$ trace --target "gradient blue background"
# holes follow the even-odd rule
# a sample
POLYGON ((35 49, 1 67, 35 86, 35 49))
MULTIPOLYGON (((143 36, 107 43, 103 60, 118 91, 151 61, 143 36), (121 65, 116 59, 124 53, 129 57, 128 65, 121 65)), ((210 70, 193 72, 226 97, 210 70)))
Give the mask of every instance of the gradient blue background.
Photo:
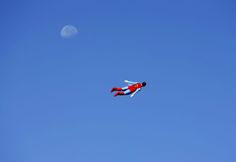
POLYGON ((231 0, 206 0, 190 1, 186 0, 150 1, 125 0, 115 1, 74 0, 54 1, 43 0, 37 1, 15 0, 9 1, 1 1, 0 10, 1 25, 0 50, 0 148, 0 162, 160 162, 236 162, 236 109, 236 64, 236 19, 235 2, 231 0), (147 86, 133 98, 125 97, 114 98, 109 91, 112 86, 125 86, 124 79, 147 82, 147 86), (60 37, 60 29, 67 24, 78 26, 79 34, 71 39, 64 39, 60 37))

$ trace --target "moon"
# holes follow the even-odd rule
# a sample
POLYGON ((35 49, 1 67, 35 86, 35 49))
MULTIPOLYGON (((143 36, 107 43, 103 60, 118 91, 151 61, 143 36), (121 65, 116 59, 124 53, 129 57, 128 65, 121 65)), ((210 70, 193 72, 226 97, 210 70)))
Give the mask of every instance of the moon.
POLYGON ((62 38, 71 38, 77 35, 78 31, 76 27, 72 25, 66 25, 61 29, 60 34, 62 38))

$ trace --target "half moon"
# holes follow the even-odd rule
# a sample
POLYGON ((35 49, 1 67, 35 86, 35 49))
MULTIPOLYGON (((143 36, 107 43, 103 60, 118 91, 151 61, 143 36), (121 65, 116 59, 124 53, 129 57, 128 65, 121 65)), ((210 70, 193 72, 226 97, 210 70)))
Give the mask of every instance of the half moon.
POLYGON ((65 26, 61 29, 60 34, 62 38, 69 38, 73 37, 77 35, 78 31, 76 27, 72 25, 67 25, 65 26))

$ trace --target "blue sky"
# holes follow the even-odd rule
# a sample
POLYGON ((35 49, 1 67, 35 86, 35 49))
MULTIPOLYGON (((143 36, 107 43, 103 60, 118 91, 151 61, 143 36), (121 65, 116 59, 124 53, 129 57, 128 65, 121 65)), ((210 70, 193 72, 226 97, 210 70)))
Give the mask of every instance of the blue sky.
POLYGON ((132 0, 124 1, 80 1, 76 0, 58 1, 1 1, 0 14, 1 19, 0 78, 0 125, 1 129, 0 140, 0 161, 5 162, 79 162, 146 162, 210 162, 236 162, 236 141, 235 137, 236 111, 236 74, 235 56, 236 50, 236 14, 234 1, 215 1, 211 0, 187 1, 136 1, 132 0), (124 79, 147 82, 147 86, 133 98, 125 97, 114 98, 109 91, 112 86, 124 86, 124 79), (78 35, 70 39, 64 39, 60 37, 60 31, 63 26, 71 23, 79 29, 78 35))

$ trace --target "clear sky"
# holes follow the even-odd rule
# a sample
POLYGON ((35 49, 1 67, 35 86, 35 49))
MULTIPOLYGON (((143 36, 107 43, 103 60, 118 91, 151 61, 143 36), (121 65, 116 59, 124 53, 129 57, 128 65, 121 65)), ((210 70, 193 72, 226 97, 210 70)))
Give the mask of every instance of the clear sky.
POLYGON ((171 0, 152 1, 126 0, 113 1, 77 0, 39 0, 1 1, 0 10, 1 25, 0 52, 0 162, 7 162, 236 162, 236 109, 236 13, 235 9, 236 3, 232 0, 181 0, 177 1, 171 0), (110 92, 110 88, 114 86, 125 86, 124 79, 135 81, 147 81, 147 86, 132 99, 128 96, 114 98, 110 92), (69 39, 63 39, 60 35, 61 28, 69 23, 77 27, 79 31, 76 37, 69 39))

